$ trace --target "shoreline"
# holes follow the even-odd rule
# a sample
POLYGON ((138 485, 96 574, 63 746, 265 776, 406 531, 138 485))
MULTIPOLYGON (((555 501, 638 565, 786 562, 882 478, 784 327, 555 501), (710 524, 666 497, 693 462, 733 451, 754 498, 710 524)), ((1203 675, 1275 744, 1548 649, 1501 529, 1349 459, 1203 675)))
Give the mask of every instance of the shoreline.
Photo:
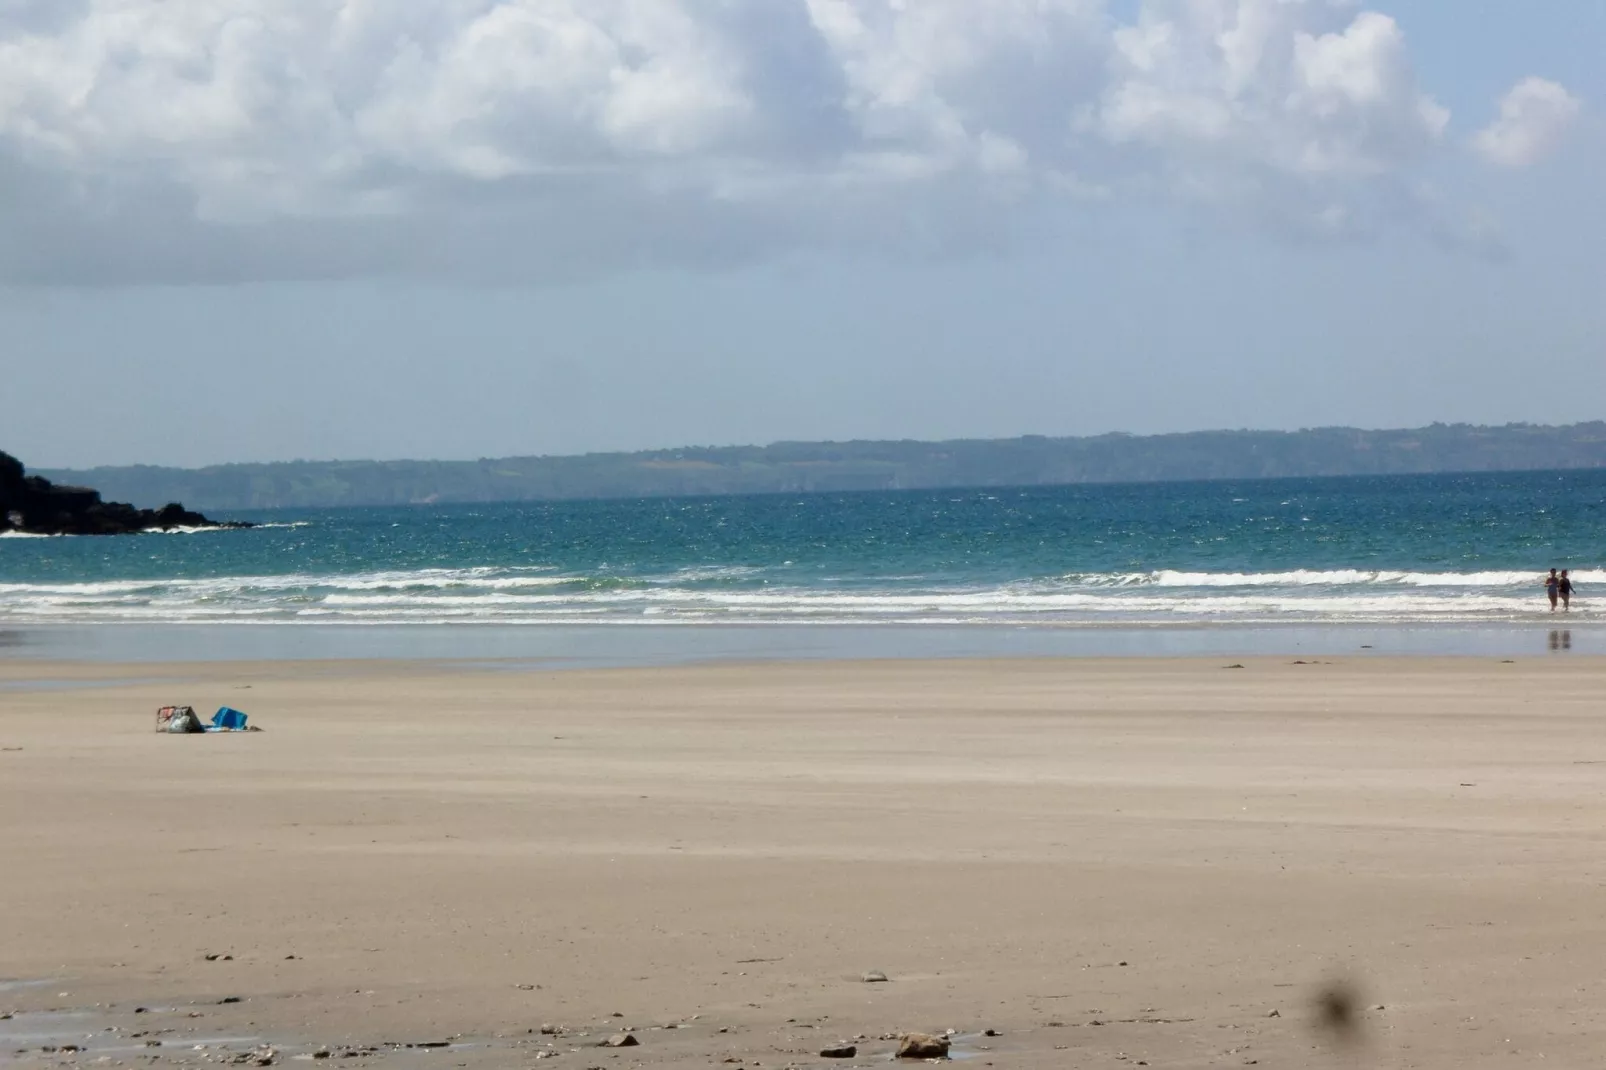
POLYGON ((556 669, 662 666, 735 662, 1052 658, 1146 658, 1314 655, 1468 656, 1606 655, 1606 621, 1559 614, 1530 622, 1407 624, 1229 624, 1075 625, 743 624, 682 623, 509 625, 181 624, 12 625, 0 628, 0 664, 12 660, 125 663, 192 661, 306 661, 399 660, 520 662, 556 669))

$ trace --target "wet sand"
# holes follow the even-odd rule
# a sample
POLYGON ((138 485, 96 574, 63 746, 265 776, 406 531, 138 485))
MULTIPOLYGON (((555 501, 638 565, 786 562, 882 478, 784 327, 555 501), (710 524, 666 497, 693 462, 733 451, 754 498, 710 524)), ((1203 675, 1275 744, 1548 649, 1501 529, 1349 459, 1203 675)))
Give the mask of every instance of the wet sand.
POLYGON ((0 1031, 0 1061, 206 1066, 271 1042, 284 1062, 326 1046, 343 1065, 524 1066, 549 1053, 552 1067, 819 1066, 822 1045, 858 1037, 858 1065, 889 1054, 899 1031, 956 1032, 956 1054, 997 1066, 1377 1066, 1586 1065, 1605 1044, 1598 976, 1606 954, 1606 659, 1172 659, 809 663, 547 672, 423 662, 100 664, 0 662, 0 983, 0 1031), (173 701, 244 708, 264 732, 200 737, 155 735, 154 708, 173 701), (1356 1030, 1340 1038, 1313 1017, 1313 995, 1336 977, 1355 985, 1356 1030), (606 1050, 595 1043, 629 1026, 640 1045, 606 1050))
POLYGON ((0 626, 0 660, 138 663, 237 661, 395 660, 520 662, 529 669, 642 668, 714 663, 870 660, 1032 659, 1080 657, 1147 658, 1402 656, 1526 657, 1553 652, 1606 656, 1606 623, 1580 607, 1572 614, 1531 613, 1521 620, 1417 623, 1326 622, 1146 624, 1103 621, 1096 625, 873 623, 648 623, 585 623, 528 625, 324 624, 163 623, 159 626, 36 624, 0 626))

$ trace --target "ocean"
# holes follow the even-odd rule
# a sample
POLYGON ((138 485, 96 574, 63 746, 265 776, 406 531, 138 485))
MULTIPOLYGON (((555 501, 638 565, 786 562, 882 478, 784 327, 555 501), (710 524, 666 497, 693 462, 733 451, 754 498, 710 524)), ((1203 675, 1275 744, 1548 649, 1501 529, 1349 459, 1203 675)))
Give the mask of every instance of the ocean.
POLYGON ((1569 620, 1582 625, 1601 615, 1594 594, 1606 581, 1606 471, 882 492, 716 498, 351 508, 239 515, 262 527, 126 537, 0 538, 0 628, 71 625, 473 625, 850 625, 1076 627, 1477 624, 1551 619, 1540 583, 1547 567, 1570 567, 1580 591, 1569 620))

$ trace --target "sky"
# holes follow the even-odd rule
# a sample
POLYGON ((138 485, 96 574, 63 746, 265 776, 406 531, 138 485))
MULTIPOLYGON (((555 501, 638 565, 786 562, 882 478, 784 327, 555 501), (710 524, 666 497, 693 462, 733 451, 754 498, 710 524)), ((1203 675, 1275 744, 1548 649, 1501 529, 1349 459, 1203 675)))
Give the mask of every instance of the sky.
POLYGON ((39 467, 349 458, 455 458, 820 439, 988 437, 1443 422, 1575 422, 1606 413, 1606 0, 680 0, 0 0, 0 447, 39 467))

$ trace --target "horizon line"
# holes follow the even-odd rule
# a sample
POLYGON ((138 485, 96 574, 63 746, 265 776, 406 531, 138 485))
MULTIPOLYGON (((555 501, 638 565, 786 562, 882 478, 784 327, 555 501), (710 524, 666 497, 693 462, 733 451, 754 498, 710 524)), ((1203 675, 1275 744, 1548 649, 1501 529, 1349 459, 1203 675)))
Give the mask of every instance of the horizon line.
POLYGON ((1018 442, 1072 442, 1114 438, 1149 440, 1205 435, 1251 435, 1290 436, 1337 432, 1357 432, 1371 434, 1409 434, 1439 429, 1564 431, 1600 426, 1606 430, 1606 418, 1559 424, 1542 424, 1525 421, 1510 421, 1503 424, 1435 421, 1410 427, 1368 427, 1340 424, 1285 429, 1267 428, 1213 428, 1145 433, 1114 431, 1075 435, 1047 435, 1033 432, 1007 436, 916 438, 779 439, 764 443, 697 444, 559 453, 527 453, 469 457, 408 457, 294 458, 270 460, 221 461, 195 465, 136 462, 71 465, 26 466, 33 473, 86 473, 111 470, 158 469, 197 472, 223 468, 310 464, 338 465, 389 464, 466 464, 535 459, 548 460, 576 458, 648 456, 689 451, 712 452, 819 446, 998 444, 1018 442))

